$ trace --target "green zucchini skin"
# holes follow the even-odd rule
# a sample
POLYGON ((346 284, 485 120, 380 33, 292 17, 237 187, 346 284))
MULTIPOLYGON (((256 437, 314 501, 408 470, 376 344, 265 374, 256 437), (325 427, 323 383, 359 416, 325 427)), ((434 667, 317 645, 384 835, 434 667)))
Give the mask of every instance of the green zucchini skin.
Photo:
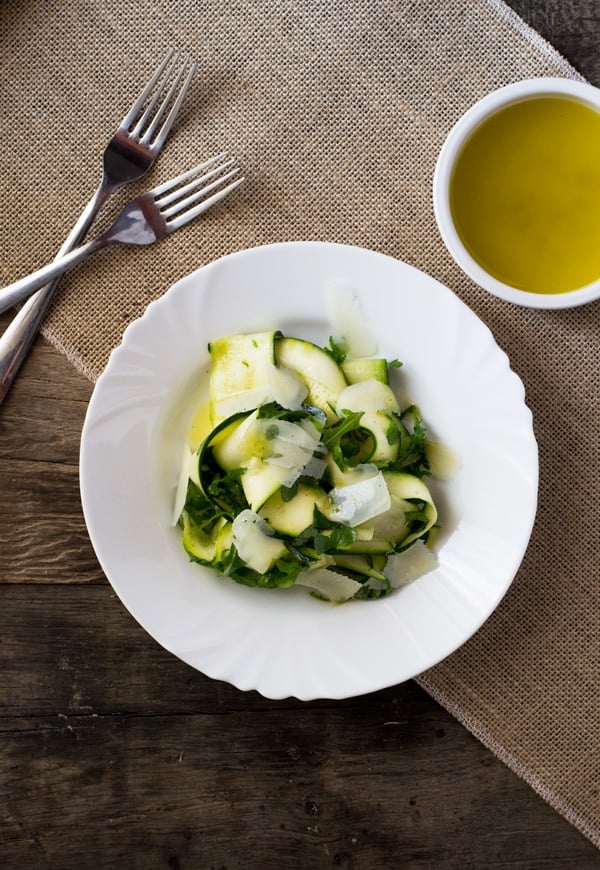
POLYGON ((251 396, 257 398, 268 396, 269 386, 269 368, 275 364, 275 340, 278 333, 274 330, 262 333, 244 334, 220 337, 210 342, 208 347, 212 363, 210 376, 209 405, 211 420, 216 424, 238 412, 250 410, 247 406, 247 398, 251 396))
POLYGON ((295 494, 288 500, 284 500, 280 489, 263 504, 258 513, 276 533, 288 537, 298 537, 313 523, 315 506, 321 513, 327 509, 328 501, 327 495, 321 487, 303 483, 299 485, 295 494))
POLYGON ((389 376, 387 359, 379 358, 356 358, 343 360, 340 366, 349 385, 367 380, 374 379, 385 384, 389 384, 389 376))
POLYGON ((298 338, 279 338, 275 344, 275 356, 278 365, 286 367, 300 375, 305 381, 308 387, 308 394, 306 398, 306 403, 322 409, 327 416, 328 422, 333 422, 336 418, 334 410, 338 397, 348 384, 344 374, 342 370, 329 353, 313 343, 298 338))

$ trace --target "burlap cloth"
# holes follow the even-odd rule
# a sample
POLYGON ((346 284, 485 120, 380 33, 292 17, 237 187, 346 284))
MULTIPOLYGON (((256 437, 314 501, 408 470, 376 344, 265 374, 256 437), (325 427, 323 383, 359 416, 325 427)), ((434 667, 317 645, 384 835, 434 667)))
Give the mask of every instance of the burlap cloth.
MULTIPOLYGON (((100 373, 126 326, 174 281, 218 256, 250 246, 291 239, 321 239, 366 246, 405 260, 441 280, 465 300, 490 327, 525 384, 541 453, 540 507, 531 543, 519 574, 495 614, 463 648, 420 678, 419 683, 591 840, 600 847, 600 613, 598 523, 599 483, 598 303, 558 313, 520 309, 494 299, 474 286, 453 264, 438 235, 432 211, 431 186, 436 155, 450 126, 471 103, 490 90, 520 78, 548 75, 577 77, 577 72, 498 0, 373 0, 323 3, 318 0, 204 0, 75 0, 50 6, 43 0, 5 0, 0 6, 0 195, 1 281, 13 280, 53 257, 95 187, 105 142, 169 45, 189 50, 200 66, 179 124, 145 188, 224 148, 238 156, 249 181, 235 200, 153 249, 123 249, 101 256, 66 279, 44 334, 93 380, 100 373)), ((128 190, 106 209, 109 217, 132 193, 128 190)))

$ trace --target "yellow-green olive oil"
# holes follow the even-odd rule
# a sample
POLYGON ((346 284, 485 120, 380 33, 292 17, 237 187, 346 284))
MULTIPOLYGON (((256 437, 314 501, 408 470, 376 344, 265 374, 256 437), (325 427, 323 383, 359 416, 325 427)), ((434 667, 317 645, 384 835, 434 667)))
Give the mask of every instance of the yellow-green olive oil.
POLYGON ((450 184, 450 208, 458 234, 472 257, 489 273, 506 284, 525 291, 541 293, 560 293, 575 290, 600 278, 600 112, 580 101, 563 96, 541 96, 524 99, 499 110, 479 125, 467 140, 458 156, 450 184))

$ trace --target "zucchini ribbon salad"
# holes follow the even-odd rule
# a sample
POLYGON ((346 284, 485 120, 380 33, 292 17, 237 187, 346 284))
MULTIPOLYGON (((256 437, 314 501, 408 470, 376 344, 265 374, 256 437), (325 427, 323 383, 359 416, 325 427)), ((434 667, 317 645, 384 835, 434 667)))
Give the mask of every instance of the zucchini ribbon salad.
POLYGON ((337 603, 351 599, 377 599, 432 570, 438 564, 431 547, 439 515, 425 479, 442 463, 443 447, 428 440, 416 405, 401 408, 389 382, 389 371, 402 363, 378 358, 351 358, 345 347, 331 339, 327 348, 275 331, 226 336, 211 341, 208 418, 198 450, 186 443, 175 500, 174 521, 181 529, 183 546, 189 558, 247 586, 274 588, 305 586, 314 596, 337 603))

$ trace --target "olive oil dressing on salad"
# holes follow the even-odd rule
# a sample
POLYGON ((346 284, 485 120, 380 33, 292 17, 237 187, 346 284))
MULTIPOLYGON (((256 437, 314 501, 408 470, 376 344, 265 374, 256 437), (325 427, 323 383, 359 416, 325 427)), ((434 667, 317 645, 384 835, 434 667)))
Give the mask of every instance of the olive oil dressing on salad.
POLYGON ((209 404, 194 416, 189 442, 185 444, 172 521, 180 528, 182 544, 189 558, 245 586, 269 588, 304 587, 316 597, 333 602, 379 598, 434 569, 438 562, 431 546, 438 526, 438 510, 426 481, 444 453, 429 441, 417 406, 401 407, 390 384, 389 371, 402 363, 381 358, 350 358, 332 339, 327 347, 273 331, 220 337, 210 342, 209 404))

